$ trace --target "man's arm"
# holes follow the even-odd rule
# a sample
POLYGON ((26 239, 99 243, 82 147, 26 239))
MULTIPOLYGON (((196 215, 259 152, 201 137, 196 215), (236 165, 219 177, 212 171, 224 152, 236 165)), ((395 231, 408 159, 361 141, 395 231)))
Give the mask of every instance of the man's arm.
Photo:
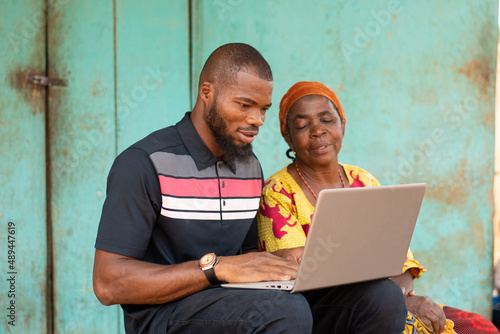
MULTIPOLYGON (((192 294, 202 290, 210 285, 206 277, 198 265, 198 261, 193 261, 172 265, 162 265, 145 262, 138 259, 104 251, 97 249, 95 255, 93 278, 94 292, 101 303, 105 305, 122 304, 159 304, 169 302, 192 294)), ((219 257, 219 262, 214 268, 217 277, 220 281, 233 282, 253 282, 269 280, 288 280, 295 277, 299 265, 293 261, 284 259, 266 252, 252 252, 236 256, 219 257)))

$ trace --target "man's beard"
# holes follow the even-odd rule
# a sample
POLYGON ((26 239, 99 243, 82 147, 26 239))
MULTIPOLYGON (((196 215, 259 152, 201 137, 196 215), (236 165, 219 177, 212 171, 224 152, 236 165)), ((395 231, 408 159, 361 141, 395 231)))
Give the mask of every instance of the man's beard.
MULTIPOLYGON (((223 153, 223 159, 227 162, 237 161, 245 163, 250 161, 251 157, 253 156, 252 145, 248 144, 238 145, 234 143, 234 139, 228 132, 226 124, 215 106, 216 102, 215 100, 208 113, 205 117, 205 119, 216 141, 223 153)), ((252 127, 251 131, 258 131, 257 127, 252 127)))

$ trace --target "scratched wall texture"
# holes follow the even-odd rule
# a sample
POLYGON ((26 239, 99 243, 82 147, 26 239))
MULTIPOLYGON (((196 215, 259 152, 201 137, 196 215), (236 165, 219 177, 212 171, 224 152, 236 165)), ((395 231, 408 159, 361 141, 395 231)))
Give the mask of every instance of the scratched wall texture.
MULTIPOLYGON (((286 146, 279 133, 277 115, 280 98, 293 83, 302 80, 320 80, 337 92, 348 119, 340 161, 365 167, 384 184, 425 182, 428 186, 412 244, 413 253, 429 269, 416 284, 417 293, 430 295, 436 301, 489 316, 491 311, 493 232, 494 97, 498 27, 498 0, 416 0, 318 0, 314 1, 174 0, 111 0, 55 0, 23 1, 0 1, 0 81, 0 258, 7 259, 5 234, 9 220, 16 222, 19 278, 17 304, 18 328, 0 321, 0 332, 123 333, 121 309, 101 306, 93 295, 91 281, 94 241, 105 191, 107 173, 115 156, 133 142, 156 129, 176 122, 191 106, 199 72, 210 51, 224 43, 238 41, 253 44, 270 61, 275 79, 273 105, 255 143, 255 149, 267 177, 289 162, 284 155, 286 146), (67 80, 68 87, 41 88, 25 83, 26 73, 47 74, 67 80), (53 276, 46 259, 53 257, 53 276)), ((7 300, 8 282, 1 276, 0 301, 7 300)))
POLYGON ((32 87, 26 82, 25 75, 28 73, 45 74, 45 40, 43 32, 25 24, 21 19, 26 16, 30 17, 41 10, 43 1, 33 1, 28 4, 14 1, 7 6, 0 4, 0 169, 0 303, 0 333, 37 333, 39 328, 43 331, 47 325, 46 314, 47 280, 46 270, 47 256, 46 220, 45 139, 45 105, 46 93, 44 88, 32 87), (7 233, 9 221, 15 224, 14 234, 7 233), (8 263, 8 250, 14 251, 12 262, 8 263), (9 317, 12 313, 7 309, 14 305, 14 319, 9 317), (15 238, 13 243, 8 243, 8 235, 15 238), (6 281, 15 275, 14 281, 6 281), (14 327, 7 322, 12 320, 14 327), (6 274, 13 271, 13 275, 6 274))

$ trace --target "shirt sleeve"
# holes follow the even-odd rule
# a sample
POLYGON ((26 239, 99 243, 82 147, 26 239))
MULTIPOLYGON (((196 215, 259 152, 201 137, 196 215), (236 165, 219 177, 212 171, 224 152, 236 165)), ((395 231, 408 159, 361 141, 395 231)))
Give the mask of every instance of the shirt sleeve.
POLYGON ((297 209, 294 204, 293 193, 284 189, 283 183, 278 180, 273 181, 265 186, 261 198, 259 208, 257 215, 259 250, 264 251, 273 252, 277 250, 305 246, 306 235, 296 215, 297 209))
POLYGON ((413 279, 418 278, 426 271, 426 268, 423 266, 417 261, 415 259, 410 248, 408 250, 402 273, 403 275, 408 269, 411 272, 413 279))
POLYGON ((153 228, 161 207, 161 194, 157 174, 147 154, 139 149, 129 148, 116 158, 108 177, 106 198, 104 203, 95 246, 97 249, 137 258, 142 258, 146 252, 153 228))

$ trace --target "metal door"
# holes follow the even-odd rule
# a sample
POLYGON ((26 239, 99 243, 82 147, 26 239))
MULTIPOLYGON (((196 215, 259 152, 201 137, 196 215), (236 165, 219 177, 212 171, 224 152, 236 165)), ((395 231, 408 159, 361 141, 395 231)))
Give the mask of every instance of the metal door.
POLYGON ((93 247, 105 192, 107 174, 115 156, 132 143, 162 125, 167 126, 190 109, 188 1, 85 1, 81 0, 17 1, 11 0, 0 4, 1 17, 8 19, 0 24, 0 76, 6 80, 0 89, 1 127, 0 194, 1 249, 5 264, 8 260, 8 232, 15 233, 15 260, 11 270, 3 272, 1 295, 2 309, 6 309, 11 300, 15 303, 14 326, 5 321, 0 322, 0 332, 25 333, 123 333, 122 312, 118 306, 104 307, 96 300, 92 288, 93 247), (30 73, 65 79, 66 87, 32 85, 25 80, 30 73), (15 277, 15 296, 10 297, 8 277, 15 277))
POLYGON ((46 216, 47 212, 45 124, 46 120, 46 89, 28 83, 25 76, 29 73, 46 74, 46 49, 45 34, 43 30, 43 17, 38 16, 43 7, 43 0, 28 2, 11 1, 0 3, 0 14, 3 21, 0 25, 0 77, 2 81, 0 87, 0 243, 2 263, 1 267, 0 290, 1 315, 0 332, 15 333, 31 333, 44 332, 47 325, 47 304, 49 288, 47 282, 47 239, 46 216))

